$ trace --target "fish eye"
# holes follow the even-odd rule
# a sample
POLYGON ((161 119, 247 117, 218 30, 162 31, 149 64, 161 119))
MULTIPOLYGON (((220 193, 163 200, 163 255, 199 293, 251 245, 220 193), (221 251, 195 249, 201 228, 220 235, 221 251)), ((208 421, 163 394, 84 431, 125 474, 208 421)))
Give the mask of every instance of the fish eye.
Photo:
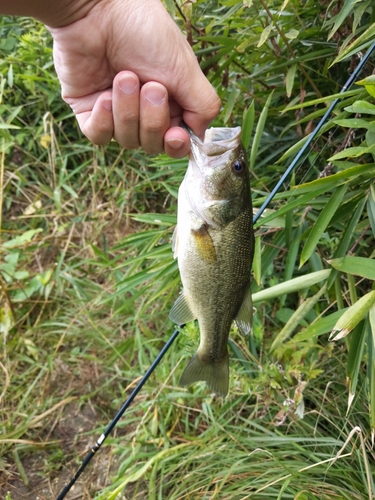
POLYGON ((241 174, 244 170, 244 163, 240 160, 235 160, 232 166, 232 169, 235 174, 241 174))

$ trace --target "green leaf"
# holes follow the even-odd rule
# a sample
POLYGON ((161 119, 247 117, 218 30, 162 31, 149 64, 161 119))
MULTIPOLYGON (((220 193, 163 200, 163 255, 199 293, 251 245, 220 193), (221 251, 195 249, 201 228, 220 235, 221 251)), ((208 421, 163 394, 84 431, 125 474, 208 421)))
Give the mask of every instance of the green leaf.
POLYGON ((356 84, 359 85, 364 85, 366 89, 367 92, 373 97, 375 97, 375 75, 371 75, 366 78, 360 81, 357 81, 356 84))
MULTIPOLYGON (((359 88, 354 90, 348 90, 344 92, 335 93, 328 96, 315 99, 301 103, 300 103, 298 97, 298 104, 294 104, 294 100, 284 108, 281 112, 282 114, 288 111, 300 109, 302 108, 315 106, 318 104, 324 104, 325 106, 332 101, 338 98, 343 99, 360 94, 359 88)), ((327 110, 323 109, 323 114, 327 110)))
POLYGON ((255 239, 254 259, 253 260, 253 273, 256 283, 260 286, 262 278, 261 269, 261 236, 257 236, 255 239))
POLYGON ((236 100, 240 92, 240 88, 234 88, 230 91, 228 99, 224 107, 222 118, 223 123, 226 124, 230 118, 233 111, 236 100))
POLYGON ((372 307, 369 312, 368 339, 367 341, 368 345, 368 367, 367 371, 368 379, 369 392, 370 410, 370 419, 372 430, 372 434, 374 434, 375 428, 375 307, 372 307))
POLYGON ((349 119, 341 119, 333 120, 334 123, 338 125, 343 127, 354 128, 363 128, 375 130, 375 120, 374 122, 370 122, 364 119, 358 118, 353 118, 349 119))
POLYGON ((291 293, 305 289, 309 288, 314 285, 326 279, 330 275, 330 270, 323 270, 307 274, 273 286, 261 291, 257 292, 252 295, 253 303, 261 302, 279 297, 281 295, 291 293))
POLYGON ((362 320, 354 329, 350 337, 348 348, 347 375, 349 383, 349 392, 347 414, 349 411, 355 395, 358 377, 364 350, 365 340, 365 334, 367 330, 366 326, 367 322, 362 320))
POLYGON ((286 77, 286 93, 288 98, 290 97, 292 92, 295 78, 297 68, 297 64, 293 64, 288 70, 286 77))
POLYGON ((354 5, 356 2, 356 0, 346 0, 344 4, 339 10, 339 12, 336 17, 334 25, 332 29, 329 33, 328 36, 329 41, 343 23, 353 9, 354 5))
POLYGON ((257 45, 258 48, 262 46, 268 39, 273 27, 272 24, 269 24, 269 25, 265 27, 261 34, 259 41, 257 45))
POLYGON ((338 188, 333 194, 326 205, 321 212, 311 231, 303 248, 301 253, 300 264, 300 268, 306 262, 314 251, 323 233, 326 229, 330 221, 340 204, 344 196, 347 189, 346 184, 338 188))
POLYGON ((267 117, 269 106, 270 106, 274 90, 269 95, 260 115, 256 128, 256 129, 250 155, 250 169, 254 169, 255 162, 257 155, 259 146, 263 132, 267 117))
POLYGON ((311 310, 315 305, 319 299, 325 292, 327 288, 327 284, 324 284, 317 294, 303 301, 295 312, 275 338, 270 348, 271 352, 278 346, 282 343, 291 335, 293 331, 301 322, 311 310))
POLYGON ((328 316, 320 318, 315 321, 308 327, 304 331, 297 333, 294 337, 290 342, 296 342, 296 343, 311 339, 324 334, 331 332, 333 328, 337 321, 341 316, 346 309, 337 311, 328 316))
POLYGON ((356 101, 351 105, 344 108, 344 110, 350 112, 354 113, 367 114, 375 115, 375 105, 363 100, 359 100, 357 101, 356 101))
MULTIPOLYGON (((365 197, 359 201, 357 206, 355 209, 353 214, 349 220, 347 225, 342 235, 338 246, 334 253, 333 257, 335 258, 344 257, 353 239, 354 235, 354 230, 363 212, 364 206, 366 202, 366 197, 365 197)), ((330 288, 336 279, 339 271, 332 270, 331 274, 328 280, 328 289, 330 288)))
POLYGON ((15 125, 4 123, 0 123, 0 128, 1 130, 14 129, 21 129, 21 127, 15 125))
POLYGON ((285 33, 285 37, 291 40, 292 40, 296 39, 299 35, 299 31, 295 29, 292 29, 285 33))
POLYGON ((326 261, 333 267, 337 270, 343 272, 360 276, 375 281, 375 260, 368 258, 349 256, 342 258, 338 258, 326 261))
POLYGON ((250 142, 251 137, 253 129, 255 113, 254 100, 253 100, 250 105, 244 113, 243 115, 242 134, 242 142, 246 150, 249 148, 250 142))
POLYGON ((374 237, 375 235, 375 186, 373 183, 370 188, 370 191, 367 203, 367 212, 372 230, 374 237))
POLYGON ((359 322, 363 320, 375 302, 375 291, 371 291, 362 297, 354 304, 347 309, 340 318, 337 322, 332 331, 329 339, 335 341, 345 337, 347 335, 357 326, 359 322))
POLYGON ((41 232, 44 231, 40 228, 36 229, 33 229, 29 230, 13 239, 2 243, 3 248, 10 249, 11 249, 22 246, 30 242, 36 234, 41 232))
POLYGON ((329 158, 328 161, 333 161, 338 160, 344 158, 354 158, 359 157, 365 154, 372 153, 375 151, 375 146, 373 145, 369 147, 367 146, 364 147, 360 146, 347 148, 329 158))
POLYGON ((375 23, 372 23, 368 29, 357 38, 354 41, 354 42, 343 50, 341 50, 339 54, 330 66, 332 66, 345 59, 349 58, 357 52, 366 48, 372 43, 375 36, 375 23))

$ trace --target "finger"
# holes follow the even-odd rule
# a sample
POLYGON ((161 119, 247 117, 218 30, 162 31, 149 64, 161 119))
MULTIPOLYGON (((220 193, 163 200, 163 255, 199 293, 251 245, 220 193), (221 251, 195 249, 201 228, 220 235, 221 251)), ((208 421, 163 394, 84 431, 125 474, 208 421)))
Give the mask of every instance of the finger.
POLYGON ((132 72, 128 71, 121 71, 115 78, 113 84, 113 109, 114 131, 114 139, 122 146, 127 149, 134 149, 140 147, 139 134, 139 116, 140 86, 138 77, 132 72))
POLYGON ((190 54, 192 58, 191 65, 185 64, 183 69, 179 75, 179 79, 174 80, 172 86, 173 99, 180 105, 183 110, 182 117, 184 121, 193 131, 198 136, 203 139, 205 131, 211 122, 217 115, 220 109, 221 102, 216 92, 201 70, 193 53, 190 54))
POLYGON ((164 149, 167 155, 171 157, 176 159, 185 157, 189 153, 190 149, 190 140, 189 135, 186 130, 178 126, 174 126, 169 129, 166 133, 164 137, 164 149))
POLYGON ((148 82, 141 88, 140 99, 140 128, 139 133, 141 146, 147 153, 155 154, 163 152, 164 148, 164 136, 169 127, 170 121, 169 107, 167 90, 162 84, 155 82, 148 82))
MULTIPOLYGON (((91 110, 76 111, 76 115, 80 128, 86 137, 95 144, 104 145, 110 142, 113 136, 112 96, 112 93, 108 91, 99 94, 91 110)), ((76 106, 72 106, 74 111, 74 107, 79 108, 83 108, 76 103, 76 106)))

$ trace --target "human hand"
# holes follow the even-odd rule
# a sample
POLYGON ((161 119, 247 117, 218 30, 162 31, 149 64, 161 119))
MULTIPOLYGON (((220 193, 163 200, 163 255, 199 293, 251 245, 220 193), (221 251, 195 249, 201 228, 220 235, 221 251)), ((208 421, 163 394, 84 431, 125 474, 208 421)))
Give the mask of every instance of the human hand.
POLYGON ((202 136, 208 125, 219 111, 220 101, 212 87, 200 69, 192 49, 159 0, 103 0, 94 4, 84 17, 62 27, 48 27, 54 39, 54 55, 55 67, 62 86, 62 96, 76 114, 81 130, 95 144, 106 144, 113 138, 125 148, 132 149, 140 146, 149 153, 159 153, 164 150, 170 157, 179 158, 184 156, 190 151, 190 141, 187 132, 179 126, 182 119, 197 135, 202 136))

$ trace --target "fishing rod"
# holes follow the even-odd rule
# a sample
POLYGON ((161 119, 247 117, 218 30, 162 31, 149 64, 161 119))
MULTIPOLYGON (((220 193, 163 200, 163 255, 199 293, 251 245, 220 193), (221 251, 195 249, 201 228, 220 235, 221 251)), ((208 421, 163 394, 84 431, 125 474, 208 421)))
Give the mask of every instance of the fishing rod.
MULTIPOLYGON (((69 483, 64 488, 59 495, 56 500, 63 500, 71 488, 80 476, 88 464, 99 449, 104 441, 108 436, 116 425, 119 420, 131 404, 164 356, 173 343, 180 331, 176 329, 168 341, 164 346, 154 361, 121 408, 102 434, 101 435, 82 462, 79 468, 69 483)), ((185 325, 181 325, 182 329, 185 325)))
MULTIPOLYGON (((285 180, 298 164, 304 154, 323 126, 342 97, 339 96, 333 101, 320 121, 306 142, 297 154, 294 159, 281 177, 256 214, 253 219, 254 224, 259 219, 282 185, 285 180)), ((348 90, 351 86, 375 49, 375 41, 374 41, 363 58, 362 59, 339 93, 341 94, 348 90)))
MULTIPOLYGON (((63 500, 101 446, 135 398, 163 358, 177 337, 180 330, 176 329, 171 336, 154 361, 121 408, 91 449, 70 481, 63 489, 55 500, 63 500)), ((309 137, 304 145, 295 157, 253 218, 253 225, 259 219, 274 197, 282 185, 285 180, 298 164, 306 151, 321 129, 342 97, 338 96, 331 104, 313 132, 309 137)), ((375 48, 375 40, 341 90, 339 94, 343 93, 349 89, 368 60, 375 48)), ((185 325, 180 325, 181 330, 185 325)))

